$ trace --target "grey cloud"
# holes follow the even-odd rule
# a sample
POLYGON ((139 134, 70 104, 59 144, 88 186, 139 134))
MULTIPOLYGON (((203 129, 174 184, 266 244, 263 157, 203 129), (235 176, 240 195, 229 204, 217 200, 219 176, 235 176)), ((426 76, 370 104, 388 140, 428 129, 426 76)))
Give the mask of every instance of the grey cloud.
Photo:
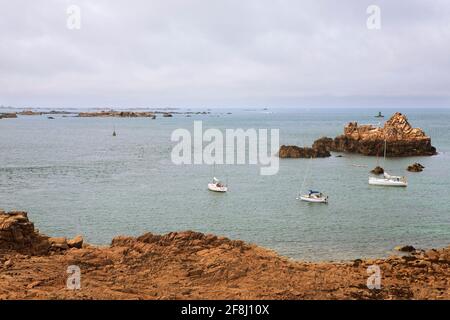
POLYGON ((0 104, 72 107, 118 105, 127 106, 285 106, 402 104, 407 105, 448 105, 450 81, 450 3, 444 0, 428 1, 384 1, 272 0, 212 0, 92 1, 21 0, 12 2, 2 0, 0 26, 0 104), (382 30, 376 31, 366 29, 366 9, 371 3, 381 6, 382 30), (66 7, 71 4, 79 5, 82 11, 82 29, 70 31, 66 27, 66 7))

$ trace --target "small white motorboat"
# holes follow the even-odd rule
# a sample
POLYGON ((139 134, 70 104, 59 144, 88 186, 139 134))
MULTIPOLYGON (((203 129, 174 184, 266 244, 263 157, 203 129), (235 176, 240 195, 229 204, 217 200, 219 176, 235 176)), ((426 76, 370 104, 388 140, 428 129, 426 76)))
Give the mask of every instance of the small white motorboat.
POLYGON ((308 202, 317 203, 328 203, 328 196, 327 196, 322 193, 318 191, 316 191, 310 190, 308 195, 300 195, 300 200, 308 202))
POLYGON ((383 186, 406 187, 408 185, 406 177, 398 176, 392 176, 385 172, 383 178, 373 177, 369 177, 369 183, 370 185, 383 186))
POLYGON ((212 183, 210 183, 208 184, 208 188, 210 191, 217 192, 223 192, 221 193, 227 192, 228 189, 227 186, 221 183, 220 180, 215 177, 214 176, 212 183))

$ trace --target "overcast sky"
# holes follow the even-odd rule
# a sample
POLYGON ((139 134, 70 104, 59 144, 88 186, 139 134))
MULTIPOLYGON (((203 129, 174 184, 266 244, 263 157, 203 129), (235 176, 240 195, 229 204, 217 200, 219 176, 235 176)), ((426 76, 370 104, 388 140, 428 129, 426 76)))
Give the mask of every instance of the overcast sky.
POLYGON ((381 1, 349 0, 345 1, 307 0, 112 0, 69 1, 53 0, 0 0, 0 104, 21 107, 274 107, 347 106, 450 106, 450 0, 391 0, 381 1), (381 8, 381 30, 367 29, 367 6, 375 4, 381 8), (77 4, 81 10, 81 30, 67 29, 67 6, 77 4))

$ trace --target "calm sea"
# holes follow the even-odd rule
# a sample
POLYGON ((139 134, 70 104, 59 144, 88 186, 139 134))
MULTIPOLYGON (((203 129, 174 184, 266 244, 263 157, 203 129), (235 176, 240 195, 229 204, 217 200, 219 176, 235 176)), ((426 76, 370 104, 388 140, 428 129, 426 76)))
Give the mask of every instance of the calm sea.
POLYGON ((179 128, 193 129, 193 120, 203 120, 204 127, 229 128, 280 128, 280 144, 308 145, 321 136, 333 137, 341 133, 345 124, 350 121, 378 124, 374 116, 379 110, 361 109, 281 109, 213 110, 207 115, 176 115, 172 118, 143 119, 83 118, 55 116, 53 121, 44 116, 28 116, 0 120, 0 208, 26 210, 41 232, 54 236, 72 236, 82 233, 89 243, 108 244, 114 236, 121 234, 137 236, 147 231, 158 233, 190 229, 240 239, 273 249, 289 257, 308 260, 344 260, 362 257, 379 257, 389 255, 395 245, 408 244, 424 248, 450 245, 450 109, 420 109, 380 110, 387 116, 398 110, 407 114, 412 125, 423 128, 439 151, 438 156, 395 159, 388 159, 384 167, 393 174, 407 174, 410 185, 406 189, 368 186, 368 171, 376 165, 376 158, 353 155, 312 160, 306 181, 308 187, 319 189, 331 196, 329 205, 315 205, 297 201, 296 197, 305 178, 309 159, 281 159, 279 174, 272 176, 261 176, 257 165, 232 165, 216 166, 215 174, 228 182, 230 190, 227 194, 208 193, 207 184, 214 174, 210 165, 173 165, 169 156, 174 145, 170 140, 172 130, 179 128), (407 173, 405 168, 417 160, 427 168, 421 173, 407 173), (119 136, 111 137, 114 126, 119 136))

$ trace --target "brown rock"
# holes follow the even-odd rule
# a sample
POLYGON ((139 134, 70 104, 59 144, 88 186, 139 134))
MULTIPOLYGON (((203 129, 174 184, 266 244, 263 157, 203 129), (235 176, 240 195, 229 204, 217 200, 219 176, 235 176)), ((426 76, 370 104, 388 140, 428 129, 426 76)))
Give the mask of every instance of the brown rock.
POLYGON ((6 213, 2 209, 0 212, 0 249, 13 250, 25 254, 45 254, 48 248, 44 245, 46 237, 39 234, 39 232, 34 229, 34 224, 28 220, 27 212, 15 211, 6 213))
POLYGON ((336 137, 330 145, 330 150, 337 152, 347 152, 373 156, 379 155, 383 155, 386 141, 386 155, 390 157, 405 156, 421 156, 426 155, 428 156, 437 154, 436 150, 431 144, 431 140, 420 128, 412 128, 405 115, 397 112, 388 120, 382 128, 369 125, 359 125, 355 122, 350 122, 344 129, 344 134, 336 137))
POLYGON ((64 237, 52 237, 48 239, 52 249, 60 249, 65 250, 69 248, 67 241, 68 240, 64 237))
POLYGON ((28 289, 32 289, 42 284, 42 282, 40 281, 34 281, 27 286, 28 289))
POLYGON ((38 115, 42 115, 42 112, 39 112, 31 110, 24 110, 20 112, 17 113, 20 115, 33 116, 38 115))
POLYGON ((384 169, 382 167, 378 166, 376 167, 372 170, 371 169, 371 173, 378 175, 379 175, 384 173, 384 169))
POLYGON ((128 111, 124 111, 102 110, 104 111, 92 112, 80 112, 77 117, 113 117, 132 118, 145 117, 149 117, 153 118, 155 116, 153 112, 149 112, 145 111, 141 112, 128 111))
POLYGON ((407 170, 411 172, 422 172, 425 167, 419 163, 415 163, 407 167, 407 170))
POLYGON ((313 148, 305 147, 303 148, 295 146, 288 146, 282 145, 279 150, 278 154, 280 158, 321 158, 330 157, 331 155, 329 151, 327 149, 323 148, 313 148))
POLYGON ((81 249, 83 245, 83 237, 80 235, 79 235, 72 239, 67 241, 67 244, 69 248, 76 248, 81 249))
POLYGON ((0 113, 0 119, 6 118, 4 119, 11 118, 17 118, 17 114, 15 113, 0 113))
POLYGON ((409 245, 405 245, 407 246, 398 246, 394 248, 396 250, 402 252, 414 252, 416 250, 413 246, 409 245))
POLYGON ((436 250, 432 249, 432 250, 425 251, 425 254, 424 254, 427 260, 429 260, 433 262, 437 262, 438 261, 440 256, 438 252, 436 250))

